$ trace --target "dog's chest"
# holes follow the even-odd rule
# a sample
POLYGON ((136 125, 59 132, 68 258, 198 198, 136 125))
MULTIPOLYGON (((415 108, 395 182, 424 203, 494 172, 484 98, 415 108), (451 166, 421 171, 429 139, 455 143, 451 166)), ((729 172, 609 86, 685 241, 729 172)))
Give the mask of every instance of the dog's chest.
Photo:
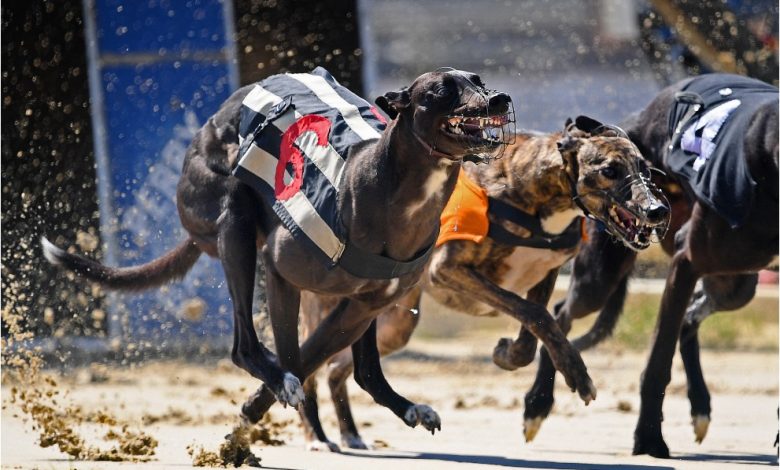
POLYGON ((543 280, 550 270, 558 268, 574 255, 574 250, 557 251, 545 249, 522 247, 516 247, 511 254, 503 259, 505 270, 497 281, 498 285, 504 289, 519 295, 524 296, 530 289, 543 280))
POLYGON ((418 211, 425 206, 434 195, 441 191, 449 175, 446 167, 440 167, 433 170, 427 178, 421 188, 420 195, 414 202, 410 203, 406 210, 406 216, 410 219, 414 219, 418 211))

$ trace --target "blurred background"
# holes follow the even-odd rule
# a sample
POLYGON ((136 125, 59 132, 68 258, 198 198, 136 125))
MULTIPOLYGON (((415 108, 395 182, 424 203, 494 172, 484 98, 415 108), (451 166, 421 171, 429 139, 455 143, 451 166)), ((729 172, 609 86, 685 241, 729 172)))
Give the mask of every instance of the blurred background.
MULTIPOLYGON (((524 0, 346 0, 301 1, 265 0, 67 0, 50 2, 4 2, 2 16, 2 309, 20 313, 36 335, 35 344, 60 355, 99 353, 129 360, 158 355, 227 350, 231 342, 232 317, 219 263, 202 258, 184 282, 140 296, 114 296, 48 267, 40 255, 39 236, 115 265, 137 264, 160 255, 181 239, 174 192, 186 146, 198 128, 236 88, 275 73, 325 66, 345 85, 368 99, 410 83, 420 73, 445 65, 477 72, 489 86, 512 94, 519 127, 548 131, 560 130, 567 117, 585 114, 614 125, 646 104, 661 87, 687 76, 716 71, 744 74, 778 84, 778 4, 776 0, 524 0)), ((643 255, 642 274, 663 277, 665 265, 659 250, 643 255)), ((643 320, 652 329, 653 309, 643 300, 643 320)), ((769 303, 769 317, 777 321, 777 297, 769 303)), ((262 289, 255 308, 262 309, 262 289)))

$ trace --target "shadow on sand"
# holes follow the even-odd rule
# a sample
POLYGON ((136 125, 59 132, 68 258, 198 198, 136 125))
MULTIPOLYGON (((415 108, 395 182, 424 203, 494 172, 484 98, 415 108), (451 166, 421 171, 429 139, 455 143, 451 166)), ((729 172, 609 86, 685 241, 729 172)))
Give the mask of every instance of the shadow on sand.
POLYGON ((382 454, 375 451, 367 454, 345 451, 341 451, 345 455, 363 457, 397 459, 436 460, 448 462, 490 465, 512 468, 528 468, 546 470, 589 470, 593 469, 606 470, 674 470, 674 466, 631 464, 585 463, 518 459, 499 456, 485 455, 456 454, 423 452, 419 453, 402 453, 382 454))
POLYGON ((686 461, 707 462, 746 465, 765 465, 778 466, 778 459, 777 455, 769 454, 749 454, 734 452, 725 452, 718 454, 683 454, 673 455, 673 459, 677 460, 686 461))

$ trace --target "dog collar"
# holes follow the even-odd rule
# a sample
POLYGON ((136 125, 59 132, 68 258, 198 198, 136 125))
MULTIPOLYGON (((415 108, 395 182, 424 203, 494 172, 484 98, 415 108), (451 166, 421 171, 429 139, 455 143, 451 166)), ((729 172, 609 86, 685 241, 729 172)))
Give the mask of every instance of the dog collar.
POLYGON ((455 162, 462 160, 450 154, 448 154, 440 151, 426 142, 426 141, 413 130, 412 129, 412 133, 420 144, 427 150, 429 155, 438 158, 443 158, 455 162))
POLYGON ((564 173, 569 184, 571 196, 572 200, 585 216, 592 219, 596 219, 596 218, 581 201, 577 188, 576 176, 578 173, 578 161, 573 163, 574 168, 571 167, 572 173, 569 172, 569 165, 564 165, 564 173))

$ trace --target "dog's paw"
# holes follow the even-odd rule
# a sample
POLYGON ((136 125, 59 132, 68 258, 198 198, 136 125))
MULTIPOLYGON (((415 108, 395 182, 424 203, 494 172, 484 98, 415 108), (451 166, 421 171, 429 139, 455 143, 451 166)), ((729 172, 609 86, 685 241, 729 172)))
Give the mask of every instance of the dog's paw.
POLYGON ((525 440, 527 443, 532 441, 538 433, 544 420, 540 415, 539 417, 525 419, 523 429, 525 440))
POLYGON ((572 391, 577 392, 586 405, 596 399, 597 391, 593 382, 587 372, 587 369, 579 354, 575 349, 571 348, 553 360, 556 367, 563 375, 566 383, 572 391))
POLYGON ((327 452, 340 453, 341 451, 338 445, 330 441, 324 441, 315 440, 306 442, 305 447, 306 451, 321 452, 327 452))
POLYGON ((692 417, 692 424, 694 429, 695 439, 697 443, 701 444, 703 441, 707 434, 710 422, 710 417, 707 415, 696 415, 692 417))
POLYGON ((403 419, 408 426, 415 427, 420 424, 434 435, 436 430, 441 430, 441 421, 437 413, 430 407, 426 405, 412 405, 406 412, 403 419))
POLYGON ((516 370, 517 368, 526 366, 534 360, 536 352, 536 338, 530 341, 526 341, 518 343, 509 338, 501 338, 498 342, 494 349, 492 357, 494 364, 503 369, 510 371, 516 370))
POLYGON ((285 372, 283 380, 282 387, 276 395, 277 399, 285 408, 288 404, 293 407, 296 408, 303 403, 305 396, 302 386, 298 378, 289 372, 285 372))
POLYGON ((352 449, 367 450, 369 449, 369 446, 365 444, 365 443, 360 436, 355 434, 350 433, 342 434, 341 439, 342 446, 352 449))
POLYGON ((592 401, 596 399, 597 394, 597 390, 591 379, 587 377, 582 386, 577 385, 577 391, 580 397, 584 402, 586 406, 592 401))
POLYGON ((646 432, 641 431, 638 429, 635 433, 634 446, 632 451, 633 455, 641 455, 646 454, 658 458, 670 458, 669 450, 660 432, 659 428, 646 432))

